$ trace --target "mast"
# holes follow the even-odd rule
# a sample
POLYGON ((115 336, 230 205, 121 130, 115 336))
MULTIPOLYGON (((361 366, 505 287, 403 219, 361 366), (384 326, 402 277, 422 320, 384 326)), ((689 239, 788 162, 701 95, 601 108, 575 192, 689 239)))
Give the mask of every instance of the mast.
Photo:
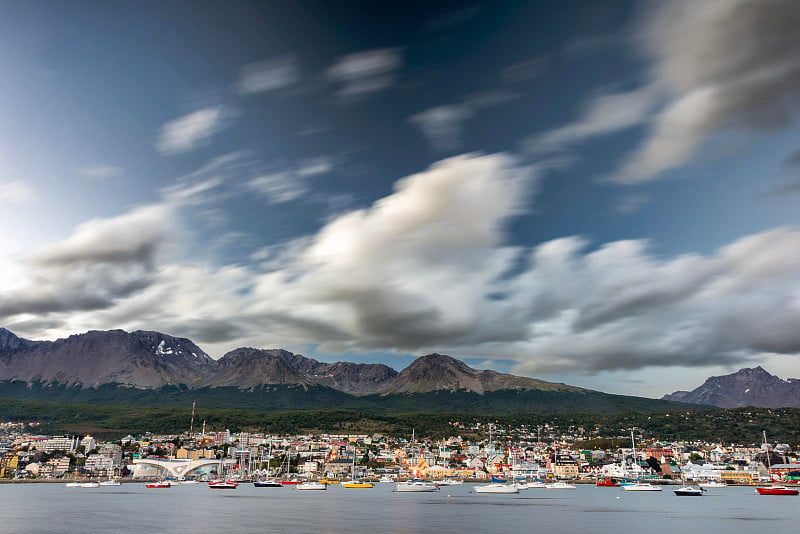
POLYGON ((193 422, 195 414, 195 406, 196 400, 193 400, 191 416, 189 438, 191 439, 193 431, 193 422))

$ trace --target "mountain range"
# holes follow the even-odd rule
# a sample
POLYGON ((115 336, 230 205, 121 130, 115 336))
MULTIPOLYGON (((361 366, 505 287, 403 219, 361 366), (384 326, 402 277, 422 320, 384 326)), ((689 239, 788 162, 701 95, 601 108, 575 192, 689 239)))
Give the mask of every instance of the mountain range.
POLYGON ((435 354, 421 356, 400 372, 384 364, 360 364, 348 362, 325 363, 280 349, 236 348, 216 361, 190 340, 152 331, 90 331, 54 341, 31 341, 0 327, 0 397, 65 401, 158 404, 184 404, 201 397, 220 406, 272 409, 300 409, 330 407, 376 411, 475 411, 485 413, 540 411, 575 411, 598 412, 637 409, 653 411, 686 406, 660 400, 607 394, 567 385, 485 370, 477 370, 450 356, 435 354))
POLYGON ((663 396, 664 400, 714 406, 724 408, 732 408, 748 406, 765 408, 800 407, 800 380, 795 378, 784 380, 770 373, 759 366, 754 368, 745 368, 728 375, 710 377, 699 387, 691 391, 679 391, 663 396))

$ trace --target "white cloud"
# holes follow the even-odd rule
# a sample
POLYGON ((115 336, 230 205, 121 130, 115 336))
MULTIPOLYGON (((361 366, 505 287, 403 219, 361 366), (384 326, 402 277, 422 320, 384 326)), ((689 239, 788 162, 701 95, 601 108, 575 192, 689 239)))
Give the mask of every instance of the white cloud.
POLYGON ((227 126, 231 117, 231 111, 222 106, 214 106, 201 109, 167 122, 161 127, 157 147, 162 154, 169 155, 190 151, 209 141, 212 136, 227 126))
POLYGON ((528 148, 536 153, 543 153, 561 150, 571 144, 579 142, 592 137, 605 134, 640 124, 649 117, 657 102, 658 94, 654 87, 646 87, 641 89, 618 93, 604 93, 591 99, 579 119, 574 122, 534 137, 527 141, 528 148))
POLYGON ((0 204, 7 203, 21 203, 29 201, 35 198, 35 190, 29 183, 21 180, 0 183, 0 204))
POLYGON ((240 91, 245 94, 250 94, 278 90, 295 84, 299 78, 296 58, 292 54, 268 59, 247 65, 243 67, 239 84, 240 91))
POLYGON ((120 175, 122 171, 119 167, 111 165, 97 165, 93 166, 83 167, 78 169, 78 173, 88 178, 105 179, 114 177, 120 175))
POLYGON ((296 172, 300 177, 308 177, 330 173, 334 169, 335 163, 333 157, 323 156, 319 156, 317 157, 302 159, 297 165, 296 172))
POLYGON ((434 148, 439 151, 447 151, 459 148, 461 144, 461 135, 462 123, 473 116, 471 108, 465 105, 447 105, 432 108, 412 116, 409 121, 418 126, 434 148))
POLYGON ((306 185, 295 173, 284 171, 282 172, 276 172, 259 176, 249 181, 247 187, 265 197, 270 204, 275 204, 293 201, 302 197, 308 190, 306 185))
POLYGON ((339 58, 327 71, 327 77, 332 81, 341 85, 337 95, 342 98, 363 96, 367 94, 383 90, 391 86, 395 81, 395 74, 404 64, 401 48, 385 48, 354 53, 339 58))
POLYGON ((780 130, 796 122, 800 108, 800 36, 796 29, 800 22, 800 4, 792 0, 771 0, 768 7, 760 0, 710 0, 702 3, 689 0, 673 0, 651 4, 652 8, 638 26, 636 46, 650 62, 649 79, 640 89, 625 93, 595 97, 588 105, 583 117, 574 123, 533 138, 533 148, 542 151, 557 149, 566 144, 639 124, 647 126, 649 131, 641 145, 628 155, 613 180, 619 183, 634 184, 660 179, 664 172, 689 162, 704 141, 715 134, 733 129, 757 132, 780 130))

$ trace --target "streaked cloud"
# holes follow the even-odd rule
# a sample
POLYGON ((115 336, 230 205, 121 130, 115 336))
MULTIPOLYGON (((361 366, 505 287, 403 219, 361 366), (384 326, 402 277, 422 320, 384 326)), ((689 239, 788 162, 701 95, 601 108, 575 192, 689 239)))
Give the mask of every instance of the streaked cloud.
POLYGON ((326 72, 328 79, 340 85, 337 95, 342 98, 357 97, 384 90, 394 84, 396 80, 396 72, 402 68, 404 61, 401 48, 384 48, 353 53, 339 58, 326 72))
POLYGON ((511 84, 522 82, 526 80, 532 79, 542 75, 547 68, 551 60, 551 56, 542 56, 512 64, 504 68, 501 72, 501 78, 504 83, 511 84))
POLYGON ((446 105, 432 108, 412 116, 409 121, 420 128, 433 147, 439 151, 447 151, 459 148, 461 144, 461 135, 462 123, 473 116, 472 108, 465 105, 446 105))
POLYGON ((638 89, 622 93, 602 94, 589 100, 582 117, 573 123, 533 138, 531 145, 536 151, 554 150, 585 139, 637 125, 645 125, 649 130, 641 144, 628 155, 610 180, 623 184, 636 184, 659 179, 665 172, 685 164, 697 153, 699 146, 715 134, 733 130, 752 132, 777 131, 796 123, 800 101, 800 34, 794 30, 800 22, 800 4, 791 0, 771 0, 768 10, 760 0, 710 1, 699 4, 690 0, 673 0, 654 4, 640 22, 634 41, 650 64, 648 81, 638 89))
POLYGON ((29 201, 35 198, 36 194, 34 189, 28 182, 21 180, 0 183, 0 204, 5 203, 21 203, 29 201))
MULTIPOLYGON (((162 204, 138 208, 118 217, 91 220, 79 225, 68 238, 40 249, 24 260, 27 276, 17 279, 17 283, 0 291, 0 320, 29 320, 31 314, 42 320, 58 320, 58 314, 70 314, 76 312, 88 312, 110 308, 120 299, 130 297, 153 283, 157 265, 157 252, 172 236, 174 229, 170 210, 162 204)), ((73 324, 64 316, 64 324, 73 324)))
POLYGON ((122 169, 113 165, 96 165, 92 166, 82 167, 78 169, 78 173, 88 178, 103 179, 110 178, 121 175, 122 169))
POLYGON ((646 87, 632 91, 613 93, 603 93, 593 97, 585 104, 585 108, 580 117, 574 122, 533 137, 526 141, 527 148, 535 153, 543 153, 559 151, 579 142, 640 124, 649 118, 657 103, 659 96, 655 87, 646 87))
POLYGON ((247 183, 247 187, 265 198, 271 204, 276 204, 293 201, 302 197, 308 190, 306 184, 296 173, 288 171, 282 171, 261 175, 254 178, 247 183))
POLYGON ((277 90, 294 85, 299 79, 299 72, 296 57, 292 55, 285 55, 264 60, 244 66, 242 70, 239 85, 240 92, 247 94, 252 94, 277 90))
POLYGON ((163 155, 171 155, 190 151, 208 142, 214 134, 227 127, 232 117, 231 110, 223 106, 213 106, 198 110, 167 122, 161 128, 156 147, 163 155))

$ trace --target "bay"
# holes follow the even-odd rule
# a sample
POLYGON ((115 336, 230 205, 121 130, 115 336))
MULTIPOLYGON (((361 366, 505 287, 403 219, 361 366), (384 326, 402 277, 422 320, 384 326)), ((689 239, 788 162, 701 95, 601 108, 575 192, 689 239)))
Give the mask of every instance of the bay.
POLYGON ((667 485, 662 492, 634 493, 582 484, 575 490, 529 489, 513 495, 474 494, 472 484, 444 487, 437 493, 395 493, 392 484, 376 484, 375 489, 346 489, 334 484, 325 491, 301 491, 291 488, 257 488, 245 483, 235 490, 211 490, 204 484, 172 487, 168 489, 146 489, 143 484, 127 483, 117 487, 68 488, 61 484, 0 484, 1 532, 11 534, 80 532, 134 534, 165 532, 184 533, 213 532, 258 533, 284 532, 333 533, 349 531, 370 531, 396 533, 548 532, 553 533, 638 531, 652 533, 694 532, 736 534, 767 528, 778 533, 794 531, 800 518, 800 497, 769 497, 757 495, 753 487, 730 487, 710 490, 702 497, 676 497, 667 485))

